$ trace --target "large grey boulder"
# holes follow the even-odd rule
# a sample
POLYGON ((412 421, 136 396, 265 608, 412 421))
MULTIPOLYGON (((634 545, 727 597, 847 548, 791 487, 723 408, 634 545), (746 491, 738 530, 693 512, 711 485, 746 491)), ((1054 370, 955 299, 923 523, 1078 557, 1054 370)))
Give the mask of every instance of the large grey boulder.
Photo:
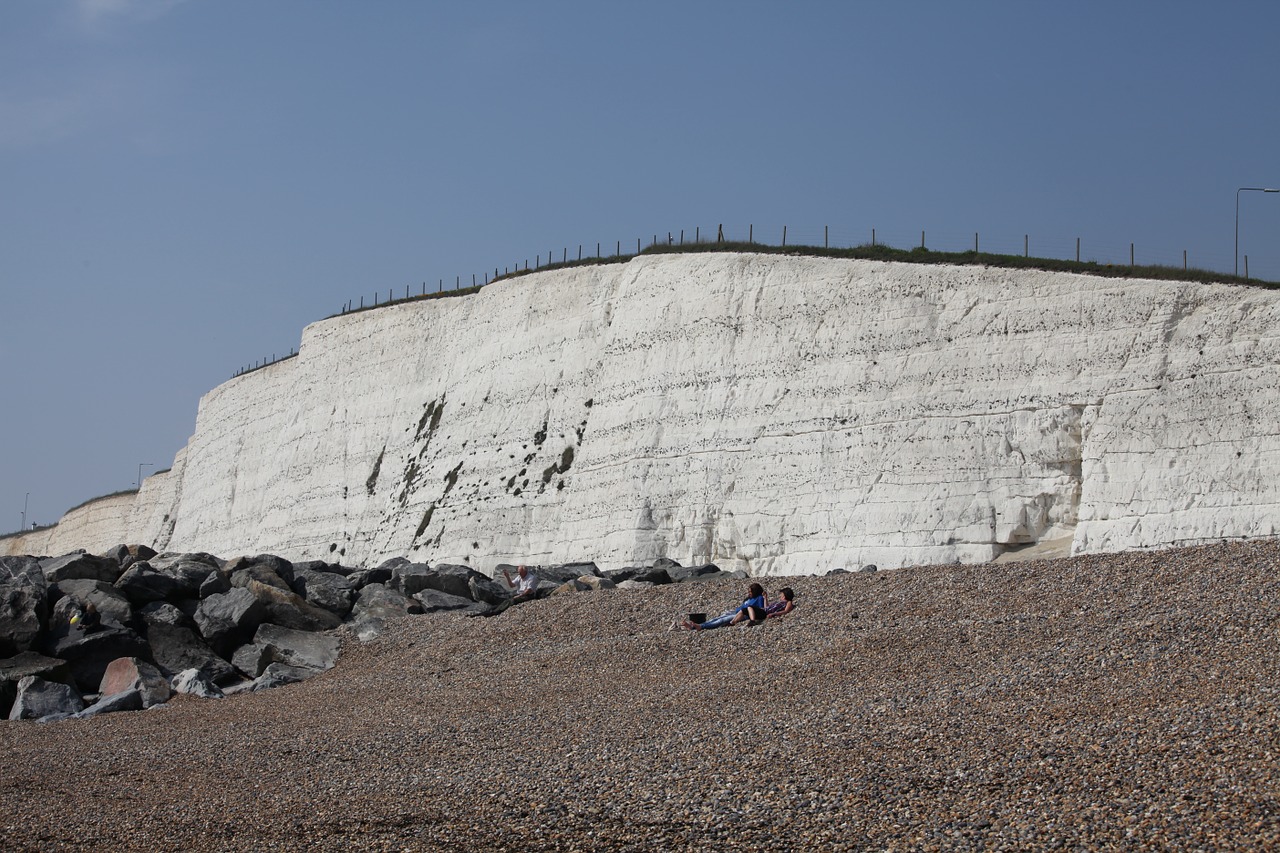
POLYGON ((37 676, 27 676, 18 681, 16 697, 8 716, 8 720, 35 720, 58 714, 64 715, 77 713, 84 708, 84 702, 78 690, 66 684, 48 681, 37 676))
POLYGON ((658 566, 658 560, 655 564, 654 569, 664 568, 675 582, 685 582, 693 580, 710 580, 722 575, 718 566, 711 564, 707 564, 690 567, 682 567, 677 564, 658 566))
MULTIPOLYGON (((477 573, 468 578, 468 594, 474 601, 492 605, 502 604, 513 597, 512 591, 499 583, 483 575, 477 573)), ((538 591, 541 595, 542 583, 540 579, 538 591)))
MULTIPOLYGON (((285 591, 291 591, 290 582, 279 573, 273 565, 265 563, 252 563, 241 561, 233 561, 227 564, 226 572, 229 576, 231 586, 239 588, 247 588, 255 582, 285 591)), ((292 577, 292 568, 288 573, 292 577)))
POLYGON ((0 565, 0 657, 8 657, 35 648, 41 641, 49 607, 49 587, 37 561, 29 558, 4 558, 0 565))
MULTIPOLYGON (((284 581, 287 587, 292 581, 294 577, 294 568, 291 562, 279 556, 268 554, 261 554, 256 556, 240 558, 235 568, 236 570, 249 567, 259 567, 267 570, 284 581)), ((229 562, 226 567, 228 571, 233 571, 233 564, 229 562)))
POLYGON ((239 677, 234 666, 218 654, 188 625, 162 622, 148 622, 146 632, 153 659, 162 672, 172 675, 191 669, 197 670, 210 681, 216 684, 229 683, 239 677))
POLYGON ((341 617, 330 611, 310 603, 286 587, 282 589, 250 579, 247 589, 262 604, 264 611, 263 621, 302 631, 321 631, 333 629, 342 623, 341 617))
POLYGON ((666 569, 649 567, 629 567, 620 569, 607 571, 603 574, 617 585, 630 581, 650 586, 657 585, 663 585, 673 583, 673 579, 666 569))
POLYGON ((145 640, 128 628, 105 625, 100 630, 86 632, 77 627, 70 630, 67 635, 58 639, 49 650, 52 656, 66 660, 76 685, 83 692, 90 693, 95 691, 110 661, 123 657, 136 657, 148 659, 151 653, 145 640))
POLYGON ((224 561, 213 555, 202 552, 166 552, 146 558, 157 570, 164 571, 180 563, 201 563, 212 569, 219 569, 224 565, 224 561))
POLYGON ((299 682, 318 674, 317 670, 305 667, 299 667, 288 664, 276 662, 269 665, 260 677, 254 680, 248 688, 252 691, 257 691, 299 682))
MULTIPOLYGON (((580 562, 551 566, 539 566, 532 569, 540 581, 545 581, 550 586, 555 587, 585 575, 600 576, 600 571, 594 562, 580 562)), ((504 568, 514 581, 517 575, 518 567, 505 564, 500 564, 495 568, 494 575, 495 580, 503 575, 504 568)))
POLYGON ((374 568, 354 571, 347 576, 352 588, 358 590, 370 584, 387 584, 392 576, 392 568, 383 566, 374 568))
POLYGON ((118 563, 113 560, 89 554, 81 551, 59 557, 48 558, 40 561, 40 566, 48 583, 52 584, 71 579, 83 579, 100 580, 112 584, 119 576, 121 571, 118 563))
POLYGON ((198 595, 200 599, 206 598, 211 595, 224 593, 229 591, 232 587, 229 576, 222 570, 216 570, 208 575, 199 588, 198 595))
POLYGON ((298 562, 293 564, 294 568, 295 580, 298 572, 302 570, 315 571, 339 575, 343 577, 347 577, 357 570, 352 568, 317 560, 318 561, 308 561, 298 562))
POLYGON ((420 603, 425 613, 450 612, 481 612, 487 608, 469 598, 452 595, 432 589, 425 589, 411 596, 420 603))
POLYGON ((145 545, 131 545, 121 544, 111 548, 102 555, 108 559, 114 560, 123 570, 128 568, 132 563, 142 560, 147 560, 158 555, 155 550, 145 545))
POLYGON ((138 608, 153 601, 191 599, 199 597, 201 586, 208 576, 218 570, 203 562, 191 561, 177 561, 158 567, 148 561, 141 561, 134 564, 121 575, 114 586, 138 608))
POLYGON ((409 597, 425 589, 434 589, 432 582, 433 570, 428 564, 403 561, 392 567, 392 573, 387 585, 409 597))
POLYGON ((83 719, 107 713, 142 710, 146 705, 142 692, 138 689, 130 689, 108 695, 104 695, 95 702, 74 715, 76 719, 83 719))
POLYGON ((248 589, 238 588, 224 593, 211 595, 201 600, 194 617, 203 637, 215 652, 222 654, 229 652, 249 639, 265 617, 266 609, 260 600, 248 589))
POLYGON ((269 663, 280 663, 322 671, 332 668, 337 660, 340 648, 339 638, 334 634, 299 631, 264 622, 255 634, 254 644, 263 648, 269 663))
POLYGON ((65 661, 45 656, 35 652, 28 651, 0 661, 0 719, 7 718, 16 696, 17 686, 22 679, 29 676, 36 676, 46 681, 63 683, 69 686, 75 686, 70 671, 65 661))
POLYGON ((187 669, 174 676, 171 683, 174 691, 178 693, 196 696, 202 698, 223 698, 224 694, 222 690, 197 669, 187 669))
POLYGON ((329 611, 344 619, 351 611, 355 598, 355 593, 345 575, 295 565, 292 587, 294 592, 301 596, 309 603, 329 611))
POLYGON ((370 584, 361 589, 352 611, 352 619, 378 618, 383 619, 423 612, 421 604, 382 584, 370 584))
POLYGON ((65 616, 68 608, 82 609, 86 604, 93 604, 102 618, 111 620, 121 625, 130 625, 134 616, 134 611, 128 599, 114 586, 104 581, 88 579, 67 579, 54 584, 53 589, 64 597, 55 605, 53 619, 65 616))
POLYGON ((473 577, 485 577, 467 566, 443 564, 432 568, 429 575, 429 581, 415 592, 425 588, 435 589, 456 596, 471 597, 469 582, 473 577))
POLYGON ((143 709, 168 701, 172 694, 172 689, 167 678, 153 665, 134 657, 122 657, 110 662, 98 686, 98 692, 103 698, 130 691, 137 691, 141 699, 143 709))

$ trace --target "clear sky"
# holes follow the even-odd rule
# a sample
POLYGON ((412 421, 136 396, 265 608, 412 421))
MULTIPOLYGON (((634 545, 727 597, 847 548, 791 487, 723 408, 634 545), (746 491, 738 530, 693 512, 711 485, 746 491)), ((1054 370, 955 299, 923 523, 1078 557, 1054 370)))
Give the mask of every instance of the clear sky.
MULTIPOLYGON (((715 227, 776 242, 787 225, 789 241, 857 243, 879 241, 947 250, 984 249, 1044 255, 1099 260, 1163 263, 1232 271, 1237 187, 1280 187, 1280 4, 1273 2, 889 2, 698 2, 434 2, 402 0, 0 0, 0 531, 18 529, 25 500, 28 522, 49 523, 85 499, 133 487, 138 474, 168 467, 194 429, 198 398, 247 364, 297 347, 303 327, 364 296, 469 277, 555 251, 715 227)), ((1239 244, 1254 276, 1280 280, 1280 194, 1242 193, 1239 244)))

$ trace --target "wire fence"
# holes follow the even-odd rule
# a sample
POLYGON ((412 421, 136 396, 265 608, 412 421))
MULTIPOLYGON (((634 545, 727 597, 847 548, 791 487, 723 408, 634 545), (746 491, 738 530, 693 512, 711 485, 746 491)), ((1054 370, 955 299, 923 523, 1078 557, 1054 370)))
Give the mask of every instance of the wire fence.
MULTIPOLYGON (((1066 237, 1034 237, 1029 234, 1015 235, 949 231, 879 231, 875 228, 763 226, 749 224, 728 229, 722 224, 661 232, 635 238, 555 247, 467 277, 457 274, 451 286, 445 277, 438 278, 433 288, 427 281, 349 299, 333 317, 410 301, 466 294, 500 280, 539 271, 585 264, 624 262, 646 252, 729 244, 737 250, 747 245, 774 252, 790 248, 835 251, 882 247, 896 250, 1009 257, 1058 262, 1072 262, 1106 269, 1147 268, 1207 272, 1239 269, 1244 275, 1224 272, 1214 276, 1224 281, 1251 281, 1248 254, 1231 258, 1222 253, 1206 253, 1142 247, 1135 243, 1066 237)), ((232 379, 294 357, 297 351, 291 349, 287 354, 261 359, 234 372, 232 379)))

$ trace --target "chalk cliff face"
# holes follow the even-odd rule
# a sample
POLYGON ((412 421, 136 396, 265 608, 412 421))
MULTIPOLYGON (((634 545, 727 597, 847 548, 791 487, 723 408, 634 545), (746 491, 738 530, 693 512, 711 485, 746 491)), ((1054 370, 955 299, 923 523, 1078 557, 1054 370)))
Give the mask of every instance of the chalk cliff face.
POLYGON ((487 569, 499 562, 592 559, 605 569, 664 557, 766 574, 821 572, 840 566, 986 561, 1012 546, 1071 536, 1074 553, 1142 548, 1274 534, 1280 485, 1279 294, 1241 287, 1095 278, 1073 274, 746 254, 644 256, 625 264, 548 271, 497 283, 472 296, 405 303, 321 321, 305 329, 298 356, 224 383, 201 400, 195 433, 168 473, 148 478, 139 494, 76 510, 51 530, 0 541, 0 551, 55 553, 137 541, 162 549, 223 553, 258 552, 368 564, 396 554, 487 569))

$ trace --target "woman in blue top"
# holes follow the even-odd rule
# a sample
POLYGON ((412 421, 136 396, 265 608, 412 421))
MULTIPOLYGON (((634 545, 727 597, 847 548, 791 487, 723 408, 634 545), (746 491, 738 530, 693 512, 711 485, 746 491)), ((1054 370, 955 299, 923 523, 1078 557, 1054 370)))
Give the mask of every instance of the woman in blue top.
POLYGON ((718 628, 748 620, 755 621, 765 619, 764 612, 767 605, 767 597, 762 586, 758 583, 750 583, 747 599, 740 605, 727 611, 722 615, 701 623, 685 620, 681 623, 686 630, 704 630, 718 628))

